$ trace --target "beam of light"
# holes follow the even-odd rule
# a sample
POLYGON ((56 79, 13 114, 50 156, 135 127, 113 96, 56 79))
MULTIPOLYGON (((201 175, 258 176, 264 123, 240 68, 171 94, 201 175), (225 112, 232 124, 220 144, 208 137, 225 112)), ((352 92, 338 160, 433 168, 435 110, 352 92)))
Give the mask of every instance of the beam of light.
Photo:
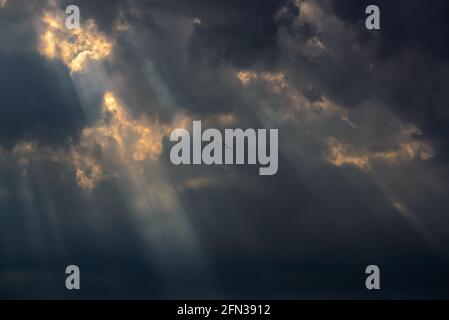
POLYGON ((337 116, 350 127, 356 126, 350 121, 348 112, 331 101, 326 97, 321 97, 321 99, 315 101, 311 101, 305 97, 304 93, 300 90, 291 86, 288 82, 284 72, 270 72, 266 71, 260 72, 242 70, 235 73, 236 77, 245 88, 254 83, 260 83, 265 84, 267 89, 280 98, 286 105, 279 105, 279 116, 281 120, 290 120, 303 119, 308 122, 311 118, 337 116))
POLYGON ((111 91, 107 91, 104 95, 103 102, 103 109, 99 120, 94 126, 85 128, 82 132, 80 143, 71 150, 71 154, 76 171, 77 180, 80 186, 87 189, 93 189, 99 181, 107 177, 106 172, 107 162, 117 165, 133 165, 148 159, 152 160, 156 160, 160 157, 163 148, 162 141, 174 128, 183 127, 188 123, 188 118, 182 118, 170 125, 162 124, 157 121, 151 121, 146 118, 136 119, 132 118, 111 91), (102 152, 102 160, 95 156, 98 146, 102 152))
MULTIPOLYGON (((79 141, 72 142, 68 149, 49 149, 29 141, 23 141, 14 148, 13 155, 22 162, 25 169, 30 161, 48 161, 61 163, 74 169, 76 183, 89 196, 95 208, 95 191, 110 179, 118 183, 126 199, 128 211, 123 213, 130 216, 135 223, 138 231, 146 239, 149 250, 147 259, 157 263, 166 280, 172 286, 178 286, 178 263, 203 271, 202 277, 207 275, 207 262, 190 216, 195 213, 190 212, 176 185, 178 181, 172 181, 160 159, 163 149, 162 141, 173 128, 184 126, 185 119, 181 118, 169 123, 163 123, 158 120, 145 117, 133 117, 117 94, 116 85, 101 66, 101 62, 112 54, 115 42, 99 32, 93 19, 76 31, 65 30, 60 14, 48 11, 42 19, 43 26, 39 50, 41 54, 49 59, 59 59, 70 69, 75 86, 87 114, 97 107, 90 98, 90 90, 102 93, 103 97, 97 119, 83 130, 79 141)), ((336 119, 347 124, 351 128, 356 128, 350 119, 350 112, 334 103, 326 97, 316 101, 311 101, 289 83, 284 72, 258 72, 243 70, 235 72, 243 90, 250 89, 252 83, 263 82, 272 94, 279 98, 286 105, 272 106, 265 102, 250 106, 254 115, 264 127, 278 127, 299 119, 308 125, 310 121, 332 121, 336 119)), ((373 152, 359 151, 355 152, 335 139, 330 146, 325 144, 324 149, 330 148, 330 162, 337 166, 350 164, 368 171, 373 161, 391 162, 417 159, 426 160, 431 158, 432 152, 419 142, 406 142, 401 144, 399 151, 373 152)), ((290 150, 281 150, 295 166, 298 172, 307 171, 309 165, 300 161, 305 152, 299 147, 298 140, 302 128, 287 126, 282 134, 290 150)), ((171 107, 175 104, 169 91, 148 60, 145 66, 146 76, 158 95, 171 107)), ((394 200, 395 207, 423 233, 428 241, 435 242, 419 221, 401 201, 394 200)), ((312 57, 323 54, 328 46, 319 39, 313 39, 306 46, 307 54, 312 57)), ((301 12, 309 19, 316 21, 315 12, 302 1, 301 12)), ((24 192, 24 202, 31 211, 34 197, 27 187, 24 192)), ((194 188, 209 183, 208 179, 196 179, 184 184, 194 188)), ((236 115, 230 113, 217 120, 227 124, 236 122, 236 115)), ((49 212, 53 215, 51 197, 47 195, 49 212)), ((120 24, 117 28, 124 31, 131 27, 120 24)), ((48 188, 43 183, 40 189, 48 188)))
POLYGON ((407 221, 409 221, 414 227, 432 246, 439 253, 444 256, 441 246, 439 242, 432 234, 427 228, 421 220, 407 207, 405 203, 398 199, 389 198, 395 209, 403 215, 407 221))
MULTIPOLYGON (((177 186, 167 175, 167 168, 162 164, 160 159, 163 149, 162 140, 175 128, 186 126, 191 120, 180 112, 169 122, 163 122, 143 116, 136 118, 129 113, 127 107, 116 94, 116 83, 110 79, 100 63, 111 54, 114 46, 114 39, 110 39, 98 32, 95 21, 89 21, 78 30, 69 31, 64 29, 60 11, 46 12, 42 18, 42 32, 40 37, 39 52, 47 58, 60 60, 71 70, 71 77, 84 110, 91 123, 83 129, 77 142, 70 140, 68 146, 56 147, 45 146, 33 141, 20 141, 11 156, 23 162, 26 171, 30 163, 48 162, 61 164, 73 170, 75 181, 85 194, 84 200, 88 202, 85 206, 92 208, 97 207, 95 194, 102 185, 109 182, 117 184, 126 202, 127 211, 122 213, 132 221, 139 236, 144 239, 148 250, 142 254, 147 257, 149 264, 158 266, 160 275, 175 292, 180 292, 182 288, 180 269, 191 271, 199 277, 210 278, 209 284, 214 287, 212 278, 199 240, 191 221, 191 214, 184 205, 177 186), (99 107, 93 103, 92 94, 102 92, 103 100, 99 107)), ((160 92, 164 85, 161 79, 152 74, 147 75, 152 79, 149 83, 157 83, 156 89, 160 92)), ((170 101, 171 95, 168 90, 162 90, 164 97, 170 101)), ((94 210, 90 213, 95 216, 108 214, 94 210)), ((232 121, 231 116, 225 116, 219 121, 232 121)), ((47 190, 47 199, 51 199, 50 190, 47 190)), ((31 201, 25 201, 32 210, 31 201)), ((49 187, 42 183, 41 189, 49 187)), ((32 238, 39 237, 36 233, 32 238)))
MULTIPOLYGON (((314 172, 316 166, 305 159, 315 157, 308 154, 298 146, 300 141, 304 142, 299 135, 305 134, 316 142, 325 153, 325 160, 338 167, 348 165, 356 167, 366 172, 388 199, 397 199, 390 203, 408 224, 441 256, 446 258, 439 242, 431 233, 417 215, 407 208, 406 204, 394 197, 381 179, 377 177, 377 172, 372 170, 372 164, 376 162, 391 164, 409 163, 413 161, 427 161, 433 158, 434 152, 431 146, 423 141, 417 140, 416 136, 421 136, 420 130, 414 126, 405 124, 401 122, 398 131, 398 146, 390 150, 380 151, 371 151, 367 148, 358 149, 350 145, 341 143, 337 138, 331 136, 326 138, 321 137, 325 134, 322 129, 324 125, 334 124, 336 120, 345 122, 351 130, 359 129, 357 125, 350 120, 350 111, 336 105, 325 97, 317 101, 310 101, 298 90, 290 85, 282 72, 257 72, 244 70, 236 72, 236 76, 245 89, 253 83, 261 81, 267 85, 266 89, 286 104, 273 106, 265 104, 258 105, 258 108, 253 110, 255 116, 260 120, 264 127, 270 127, 283 126, 282 135, 285 147, 279 150, 297 170, 297 174, 306 181, 311 179, 303 172, 314 172), (312 129, 319 134, 314 138, 308 129, 312 129), (287 126, 293 120, 294 125, 287 126)), ((323 159, 316 158, 321 162, 323 159)))

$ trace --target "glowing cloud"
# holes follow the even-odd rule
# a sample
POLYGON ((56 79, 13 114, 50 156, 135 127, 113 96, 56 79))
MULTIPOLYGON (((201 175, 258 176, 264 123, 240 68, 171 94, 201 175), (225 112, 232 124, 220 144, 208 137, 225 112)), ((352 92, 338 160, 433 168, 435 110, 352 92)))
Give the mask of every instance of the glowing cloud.
POLYGON ((7 156, 11 156, 16 162, 24 167, 24 173, 29 163, 33 161, 47 161, 61 163, 73 167, 77 184, 84 189, 92 189, 102 180, 120 175, 124 168, 131 168, 143 171, 140 165, 145 160, 157 161, 163 150, 163 138, 169 135, 174 128, 185 128, 192 121, 186 117, 178 117, 170 124, 163 124, 158 121, 151 121, 144 117, 137 119, 130 116, 113 92, 109 91, 104 94, 102 113, 97 123, 93 126, 83 129, 79 143, 72 143, 66 148, 55 148, 42 146, 32 141, 19 141, 7 156))
POLYGON ((258 74, 256 72, 248 71, 240 71, 236 73, 236 75, 239 80, 244 86, 248 85, 251 81, 258 78, 258 74))
POLYGON ((309 117, 321 116, 338 115, 341 121, 345 122, 352 127, 356 126, 349 120, 349 116, 345 109, 338 106, 325 97, 315 101, 308 100, 301 91, 291 86, 288 82, 283 72, 268 72, 240 71, 236 73, 236 77, 245 88, 253 82, 258 81, 267 84, 270 91, 275 94, 281 97, 286 103, 279 107, 281 120, 289 120, 296 119, 298 115, 309 117))
POLYGON ((79 29, 69 30, 65 28, 63 18, 59 14, 47 12, 42 18, 43 26, 43 30, 40 39, 40 53, 50 59, 60 59, 69 67, 72 72, 79 72, 84 70, 89 60, 101 60, 105 58, 111 53, 113 46, 113 42, 104 35, 99 32, 95 23, 93 20, 89 20, 83 25, 79 29))
POLYGON ((348 145, 343 144, 335 138, 332 137, 327 140, 328 152, 328 160, 336 166, 351 165, 358 167, 365 171, 371 170, 372 163, 375 161, 381 161, 389 163, 395 163, 416 160, 425 161, 431 159, 433 156, 433 151, 431 147, 425 143, 420 141, 404 141, 406 138, 401 137, 397 147, 392 150, 385 151, 371 152, 366 149, 358 150, 348 145))
POLYGON ((172 131, 174 127, 183 127, 189 122, 183 118, 171 125, 162 124, 157 121, 150 121, 143 117, 139 119, 132 118, 116 97, 113 92, 109 91, 104 94, 103 105, 103 111, 100 119, 95 126, 86 128, 82 131, 82 137, 79 145, 73 148, 71 157, 73 165, 76 169, 76 176, 78 184, 82 187, 88 189, 92 189, 99 181, 108 176, 108 171, 107 167, 113 167, 119 165, 132 165, 147 159, 154 160, 158 159, 163 150, 162 139, 172 131), (101 152, 101 157, 98 156, 98 152, 101 152))
POLYGON ((270 72, 262 72, 258 73, 253 71, 240 71, 236 73, 237 77, 244 86, 247 86, 251 82, 258 79, 263 80, 271 84, 274 92, 279 93, 281 89, 288 87, 284 74, 281 72, 274 73, 270 72))
POLYGON ((103 148, 113 150, 120 158, 124 162, 145 160, 147 158, 155 159, 162 153, 162 137, 169 132, 169 128, 156 122, 152 123, 144 119, 138 120, 131 118, 119 102, 112 92, 106 92, 104 96, 104 106, 103 115, 96 127, 83 129, 83 143, 92 143, 93 140, 103 148))

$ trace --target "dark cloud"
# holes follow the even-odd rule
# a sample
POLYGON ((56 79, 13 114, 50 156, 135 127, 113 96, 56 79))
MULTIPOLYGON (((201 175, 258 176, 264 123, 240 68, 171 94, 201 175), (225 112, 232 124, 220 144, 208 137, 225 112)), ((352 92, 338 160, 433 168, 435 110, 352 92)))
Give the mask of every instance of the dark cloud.
POLYGON ((115 53, 122 64, 112 66, 113 72, 125 78, 124 82, 131 81, 134 85, 121 93, 129 102, 131 108, 141 105, 145 112, 156 114, 162 117, 167 113, 178 109, 206 114, 232 111, 238 109, 240 113, 245 113, 244 101, 239 93, 240 85, 236 79, 233 68, 248 67, 255 64, 272 65, 277 57, 276 50, 276 37, 279 27, 276 16, 277 10, 285 4, 281 1, 232 1, 228 2, 216 1, 207 2, 195 1, 186 3, 177 1, 157 2, 137 2, 133 3, 139 12, 137 17, 129 17, 132 29, 119 38, 119 44, 115 53), (192 23, 195 18, 200 20, 199 24, 192 23))
POLYGON ((22 139, 36 140, 45 143, 60 143, 71 137, 76 137, 86 121, 74 86, 70 78, 68 69, 59 62, 47 60, 39 54, 39 35, 36 25, 45 7, 45 2, 39 2, 13 1, 8 3, 0 12, 1 17, 0 40, 2 44, 0 51, 0 67, 2 71, 0 75, 0 140, 10 146, 22 139))
POLYGON ((3 71, 0 77, 0 102, 2 106, 0 110, 0 139, 11 145, 21 139, 30 140, 37 140, 46 143, 64 142, 69 136, 75 138, 86 122, 79 100, 66 68, 58 63, 51 63, 37 55, 32 53, 19 55, 0 55, 0 67, 3 71))
MULTIPOLYGON (((432 141, 441 161, 447 163, 447 125, 448 121, 446 109, 449 102, 447 83, 444 79, 448 78, 446 41, 442 41, 448 31, 445 7, 447 3, 443 1, 435 1, 432 5, 424 6, 418 1, 377 1, 381 11, 381 31, 368 31, 365 27, 365 8, 369 3, 365 1, 354 1, 350 4, 342 1, 321 1, 321 10, 325 13, 315 22, 321 26, 321 31, 315 28, 304 38, 304 29, 309 23, 294 27, 284 37, 297 43, 284 48, 281 64, 295 84, 307 92, 308 88, 313 88, 317 94, 327 96, 340 105, 346 108, 359 108, 367 103, 379 104, 386 107, 406 122, 414 124, 422 130, 422 138, 432 141), (321 39, 327 47, 321 54, 314 58, 304 56, 304 45, 312 36, 321 39)), ((305 17, 300 15, 299 20, 305 17)))
MULTIPOLYGON (((374 296, 364 288, 365 266, 378 263, 382 272, 382 289, 375 298, 448 298, 448 286, 442 281, 448 269, 447 202, 448 87, 446 2, 435 0, 433 6, 414 1, 377 1, 381 9, 381 31, 368 31, 364 27, 366 1, 88 1, 69 2, 80 6, 83 21, 91 17, 115 44, 111 57, 91 66, 90 72, 71 75, 61 61, 44 59, 38 52, 39 32, 32 27, 44 8, 33 11, 26 3, 0 10, 1 21, 0 78, 0 297, 72 297, 63 287, 64 266, 74 263, 82 267, 82 298, 370 298, 374 296), (158 160, 147 160, 135 166, 119 161, 92 190, 82 190, 77 183, 77 167, 57 148, 49 149, 60 157, 30 158, 7 151, 18 142, 32 140, 47 148, 73 139, 71 147, 78 147, 80 130, 97 122, 102 93, 111 89, 136 119, 143 115, 167 125, 181 114, 215 125, 220 114, 233 114, 237 121, 230 126, 280 128, 280 160, 278 176, 258 176, 256 166, 173 166, 168 159, 170 144, 164 137, 164 151, 158 160), (434 157, 429 161, 413 158, 406 161, 370 159, 370 170, 352 165, 334 165, 327 160, 327 139, 331 136, 354 149, 353 158, 398 151, 404 143, 427 144, 435 150, 434 157), (237 78, 238 71, 249 71, 257 78, 245 85, 237 78), (326 106, 332 110, 305 110, 313 105, 326 106), (116 30, 118 19, 129 26, 126 30, 116 30), (282 80, 270 77, 282 73, 282 80)), ((94 159, 108 164, 107 155, 98 145, 94 159)))
POLYGON ((443 39, 447 38, 449 28, 447 14, 449 7, 447 1, 437 0, 428 5, 424 5, 419 1, 405 1, 403 0, 391 2, 382 0, 374 2, 365 0, 356 1, 352 1, 353 5, 349 5, 341 1, 326 0, 325 2, 330 3, 332 8, 336 15, 345 21, 350 23, 359 31, 361 39, 372 38, 364 29, 364 22, 367 16, 364 9, 369 5, 374 4, 380 7, 381 13, 381 21, 382 29, 374 36, 380 38, 382 43, 380 53, 383 56, 393 55, 404 50, 417 50, 436 57, 447 59, 448 57, 449 48, 443 39))

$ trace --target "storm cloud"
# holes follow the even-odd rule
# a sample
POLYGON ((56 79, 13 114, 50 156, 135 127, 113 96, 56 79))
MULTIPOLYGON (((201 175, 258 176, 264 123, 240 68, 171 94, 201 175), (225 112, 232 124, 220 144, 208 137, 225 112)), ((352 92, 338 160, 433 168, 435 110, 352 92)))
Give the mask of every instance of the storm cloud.
POLYGON ((448 298, 449 288, 443 280, 448 272, 449 217, 448 186, 448 63, 446 1, 435 0, 425 6, 419 1, 376 1, 381 9, 381 30, 369 31, 364 25, 366 1, 320 0, 196 1, 76 1, 6 2, 0 9, 0 264, 0 298, 448 298), (279 128, 279 174, 259 177, 256 166, 174 166, 169 159, 171 129, 190 126, 193 120, 201 120, 207 128, 279 128), (73 34, 63 28, 64 9, 67 4, 77 4, 81 11, 81 31, 73 34), (64 289, 65 265, 78 264, 82 275, 82 290, 75 294, 64 289), (382 271, 382 290, 375 293, 365 290, 365 267, 376 263, 382 271))

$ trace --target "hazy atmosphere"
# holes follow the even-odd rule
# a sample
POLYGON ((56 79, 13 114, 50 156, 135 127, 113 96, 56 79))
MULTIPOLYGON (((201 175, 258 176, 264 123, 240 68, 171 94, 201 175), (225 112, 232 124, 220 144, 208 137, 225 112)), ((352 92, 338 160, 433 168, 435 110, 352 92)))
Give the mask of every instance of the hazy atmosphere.
POLYGON ((402 0, 351 1, 341 0, 72 0, 0 0, 0 298, 235 298, 449 298, 449 43, 449 1, 402 0), (170 160, 170 133, 177 128, 191 129, 193 120, 201 120, 203 128, 279 129, 278 173, 260 176, 258 165, 174 165, 170 160), (375 292, 365 289, 365 267, 372 264, 380 267, 382 289, 375 292), (64 286, 66 266, 74 264, 81 270, 81 291, 68 291, 64 286), (381 7, 381 30, 367 30, 365 8, 372 3, 381 7), (80 8, 81 27, 73 31, 65 28, 66 6, 74 4, 80 8))

